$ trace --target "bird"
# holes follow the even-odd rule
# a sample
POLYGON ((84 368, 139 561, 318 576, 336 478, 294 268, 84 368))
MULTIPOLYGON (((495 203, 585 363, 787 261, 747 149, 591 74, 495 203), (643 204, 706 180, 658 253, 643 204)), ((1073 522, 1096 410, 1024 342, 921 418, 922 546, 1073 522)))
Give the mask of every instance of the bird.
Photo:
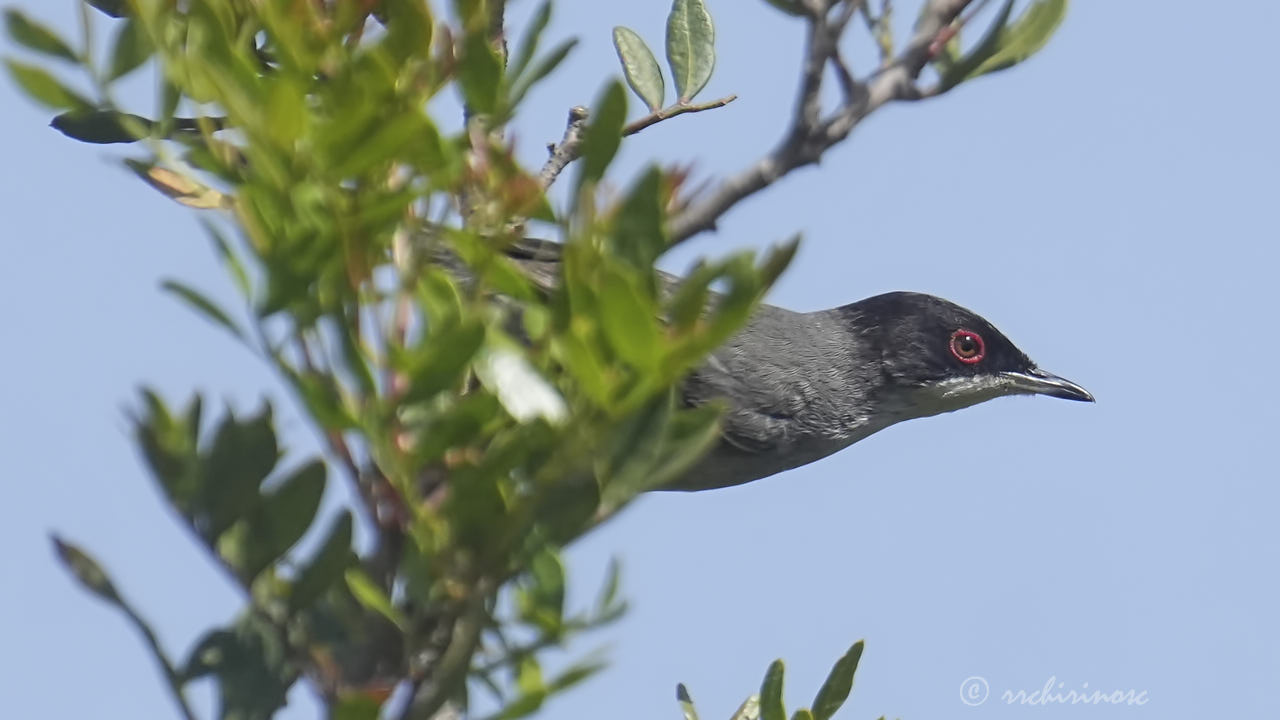
POLYGON ((924 293, 899 291, 881 294, 835 308, 801 313, 763 303, 740 331, 718 349, 683 382, 682 395, 688 406, 699 406, 717 400, 728 403, 718 444, 699 462, 664 490, 708 490, 747 483, 819 460, 899 422, 955 411, 1006 395, 1038 395, 1094 403, 1094 397, 1080 385, 1041 369, 988 320, 950 301, 924 293))
MULTIPOLYGON (((1007 395, 1037 395, 1093 403, 1095 397, 1078 384, 1041 369, 987 319, 948 300, 924 293, 897 290, 825 310, 799 312, 760 303, 745 325, 684 379, 678 391, 686 407, 697 407, 716 402, 725 405, 719 442, 698 462, 658 490, 693 491, 717 489, 749 483, 822 459, 896 423, 958 410, 1007 395)), ((536 285, 548 290, 558 282, 561 244, 527 237, 508 247, 506 253, 536 285)), ((680 277, 658 271, 667 290, 679 284, 680 277)))

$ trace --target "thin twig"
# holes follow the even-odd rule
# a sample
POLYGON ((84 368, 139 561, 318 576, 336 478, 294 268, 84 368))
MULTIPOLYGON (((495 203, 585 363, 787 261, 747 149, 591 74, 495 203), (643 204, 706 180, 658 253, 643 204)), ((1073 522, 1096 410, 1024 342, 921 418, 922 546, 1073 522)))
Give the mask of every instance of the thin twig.
MULTIPOLYGON (((302 362, 302 373, 294 369, 285 358, 281 350, 271 342, 263 322, 255 322, 254 326, 258 343, 257 352, 280 376, 294 393, 298 403, 305 408, 307 401, 295 379, 304 372, 312 377, 321 375, 321 368, 301 328, 292 327, 288 340, 302 362)), ((361 506, 374 526, 378 525, 377 503, 341 430, 329 428, 315 421, 312 426, 323 441, 329 452, 344 468, 353 487, 361 501, 361 506)), ((328 370, 332 365, 326 362, 324 370, 328 370)))
POLYGON ((892 0, 881 0, 880 13, 876 16, 871 16, 869 0, 864 0, 860 4, 867 29, 876 44, 880 57, 880 67, 884 68, 892 62, 893 54, 892 13, 892 0))
POLYGON ((490 594, 495 588, 493 583, 482 578, 475 582, 461 614, 454 618, 448 642, 429 674, 424 675, 424 681, 419 683, 413 696, 408 700, 398 716, 398 720, 430 720, 448 700, 450 696, 465 679, 487 618, 485 604, 490 594))
POLYGON ((943 48, 988 4, 989 0, 977 0, 969 10, 951 24, 943 28, 931 43, 929 47, 930 58, 935 58, 941 53, 943 48))
POLYGON ((174 665, 163 648, 154 632, 147 622, 129 605, 122 600, 116 603, 142 636, 149 647, 155 660, 160 664, 173 700, 177 705, 184 720, 197 720, 197 717, 186 698, 181 677, 174 665))
POLYGON ((833 40, 837 45, 839 39, 857 12, 857 10, 865 4, 865 0, 845 0, 838 15, 834 21, 830 23, 833 40))
MULTIPOLYGON (((370 521, 376 525, 377 521, 377 509, 376 504, 367 486, 362 480, 361 470, 341 430, 325 427, 317 423, 315 428, 324 440, 330 451, 342 464, 368 515, 370 521)), ((320 373, 309 344, 301 329, 294 327, 292 337, 295 347, 303 361, 305 370, 314 376, 320 373)), ((283 375, 288 378, 287 366, 283 358, 273 354, 269 358, 275 362, 283 375)), ((299 401, 305 405, 305 400, 299 391, 299 401)), ((261 336, 265 343, 265 334, 261 336)))
POLYGON ((507 64, 508 51, 505 33, 505 12, 506 0, 491 0, 489 24, 489 38, 495 49, 499 53, 503 66, 507 64))
POLYGON ((736 100, 738 95, 734 94, 709 102, 698 104, 681 103, 655 111, 625 126, 622 132, 623 137, 633 135, 657 123, 683 114, 700 112, 723 107, 736 100))
MULTIPOLYGON (((582 139, 589 113, 585 107, 577 106, 570 110, 568 122, 564 136, 559 144, 548 144, 550 156, 540 172, 539 178, 543 189, 548 188, 565 168, 580 157, 582 149, 582 139)), ((738 99, 735 93, 709 102, 696 104, 680 103, 655 111, 624 126, 622 136, 630 136, 660 122, 685 114, 701 112, 723 107, 738 99)))
POLYGON ((567 125, 563 138, 559 144, 548 144, 550 156, 539 173, 539 182, 544 190, 552 184, 564 168, 580 155, 582 139, 588 117, 587 108, 580 106, 575 106, 569 110, 567 125))
POLYGON ((916 32, 905 49, 889 63, 862 82, 855 82, 837 53, 839 37, 856 8, 850 5, 856 0, 845 0, 846 5, 839 17, 833 21, 821 14, 808 18, 808 37, 798 99, 792 122, 777 147, 748 167, 724 180, 708 195, 690 205, 672 221, 669 232, 672 244, 682 242, 702 232, 714 229, 719 218, 744 199, 763 189, 797 168, 816 163, 827 149, 842 141, 863 118, 890 101, 919 99, 925 96, 915 82, 930 59, 929 47, 969 4, 972 0, 929 0, 916 27, 916 32), (821 120, 818 102, 823 69, 828 62, 835 63, 838 80, 845 86, 845 100, 830 117, 821 120))
POLYGON ((830 48, 831 39, 825 29, 825 21, 820 15, 815 20, 811 20, 807 25, 806 50, 802 66, 798 100, 795 105, 791 127, 791 140, 796 141, 803 141, 803 136, 807 134, 807 129, 817 124, 821 114, 821 89, 824 69, 830 48))

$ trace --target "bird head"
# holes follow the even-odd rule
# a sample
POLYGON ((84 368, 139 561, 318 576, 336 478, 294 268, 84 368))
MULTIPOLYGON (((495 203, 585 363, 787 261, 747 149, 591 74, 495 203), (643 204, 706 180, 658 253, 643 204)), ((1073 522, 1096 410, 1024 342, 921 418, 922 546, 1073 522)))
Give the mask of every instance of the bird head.
POLYGON ((925 293, 895 292, 868 298, 845 308, 858 330, 880 350, 879 363, 882 375, 880 407, 903 419, 948 412, 1007 395, 1043 395, 1072 400, 1092 402, 1094 397, 1079 385, 1042 370, 993 325, 979 315, 946 300, 925 293))

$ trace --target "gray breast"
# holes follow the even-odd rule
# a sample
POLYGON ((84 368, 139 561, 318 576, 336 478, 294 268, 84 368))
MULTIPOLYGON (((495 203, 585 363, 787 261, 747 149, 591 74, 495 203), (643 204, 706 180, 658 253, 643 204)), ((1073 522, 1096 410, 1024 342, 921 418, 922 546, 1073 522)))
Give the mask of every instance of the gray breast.
POLYGON ((880 375, 875 360, 859 350, 862 343, 830 312, 800 313, 763 305, 746 327, 720 349, 684 384, 685 401, 696 406, 720 397, 730 406, 724 419, 723 441, 671 489, 702 489, 739 484, 812 462, 835 452, 881 428, 868 425, 874 389, 868 384, 880 375))

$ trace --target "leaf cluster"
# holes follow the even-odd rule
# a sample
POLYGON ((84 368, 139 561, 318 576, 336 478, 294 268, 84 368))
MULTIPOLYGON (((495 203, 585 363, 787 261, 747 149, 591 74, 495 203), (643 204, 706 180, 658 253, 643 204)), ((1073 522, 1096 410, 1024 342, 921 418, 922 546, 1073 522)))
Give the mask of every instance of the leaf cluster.
MULTIPOLYGON (((220 718, 266 718, 281 707, 294 683, 307 682, 334 719, 431 718, 447 707, 469 714, 482 693, 501 719, 522 717, 604 667, 598 655, 580 657, 555 674, 543 672, 545 653, 619 617, 624 610, 616 566, 588 608, 568 608, 562 550, 643 493, 676 480, 718 439, 719 406, 686 407, 679 382, 742 325, 794 253, 794 240, 762 255, 740 253, 700 263, 678 282, 654 268, 668 247, 672 215, 688 203, 684 172, 651 166, 628 182, 610 181, 610 168, 624 137, 672 116, 723 106, 734 98, 694 105, 716 66, 714 22, 703 0, 674 0, 667 22, 665 50, 676 98, 669 106, 658 60, 637 33, 620 26, 612 34, 625 80, 649 113, 630 124, 624 84, 610 80, 540 173, 520 165, 508 129, 529 96, 574 50, 576 39, 548 40, 549 0, 508 47, 501 0, 453 0, 448 12, 425 0, 86 0, 79 45, 14 9, 4 13, 9 37, 44 63, 5 58, 7 70, 29 98, 55 112, 52 127, 83 143, 127 145, 124 167, 168 198, 197 209, 235 295, 229 304, 175 279, 162 288, 274 369, 324 446, 322 455, 298 460, 281 447, 271 404, 247 416, 228 408, 210 422, 198 394, 179 408, 145 389, 132 416, 135 443, 164 498, 217 571, 242 592, 243 608, 233 621, 210 628, 180 661, 170 657, 149 625, 88 551, 56 538, 56 554, 88 591, 117 608, 144 637, 184 718, 195 718, 185 692, 199 678, 215 680, 220 718), (159 77, 153 108, 124 107, 114 100, 115 83, 145 67, 159 77), (467 108, 460 131, 434 113, 441 93, 456 92, 467 108), (561 169, 577 162, 566 208, 554 206, 546 191, 561 169), (346 487, 337 513, 320 512, 334 485, 346 487), (523 236, 534 222, 553 237, 539 244, 523 236), (90 44, 103 22, 111 28, 106 48, 90 44)), ((950 42, 932 58, 943 89, 1024 60, 1042 46, 1063 16, 1065 1, 1037 0, 1013 22, 1006 1, 988 33, 965 54, 950 42)), ((862 643, 840 659, 809 708, 795 711, 794 720, 828 720, 849 694, 862 643)), ((780 661, 734 719, 785 720, 780 661)), ((886 58, 892 45, 887 2, 878 17, 845 0, 846 18, 863 11, 886 58)), ((843 4, 767 0, 788 15, 805 18, 843 4)), ((687 720, 697 714, 683 685, 677 695, 687 720)))
MULTIPOLYGON (((210 630, 181 662, 152 647, 184 712, 187 683, 210 676, 218 682, 221 717, 267 717, 279 708, 293 683, 306 679, 332 711, 346 718, 375 717, 395 687, 408 689, 402 715, 428 717, 447 703, 467 708, 476 689, 491 694, 502 718, 524 715, 603 666, 594 655, 544 678, 540 655, 622 614, 616 574, 590 608, 567 608, 560 549, 645 491, 677 477, 717 436, 718 408, 684 408, 676 387, 687 371, 738 328, 791 255, 792 245, 760 261, 745 253, 707 264, 675 290, 653 267, 665 249, 665 218, 679 191, 682 175, 651 167, 618 196, 600 191, 622 136, 627 109, 620 83, 607 83, 591 115, 569 209, 555 210, 536 177, 518 164, 504 129, 531 91, 569 55, 575 41, 543 42, 551 7, 545 3, 510 51, 493 32, 494 4, 458 1, 448 16, 419 0, 331 3, 134 0, 93 6, 113 19, 106 53, 73 44, 15 10, 6 14, 10 36, 22 46, 80 72, 90 89, 79 89, 50 69, 9 60, 10 70, 31 98, 59 112, 53 127, 84 142, 128 144, 128 170, 170 198, 207 213, 206 230, 240 302, 229 304, 175 279, 162 287, 275 369, 324 443, 325 456, 298 461, 279 446, 272 407, 244 416, 229 408, 210 423, 198 395, 178 409, 146 390, 133 417, 136 443, 165 499, 227 580, 243 591, 244 607, 236 621, 210 630), (514 256, 529 221, 540 221, 559 236, 550 282, 539 283, 514 256), (162 77, 152 113, 115 104, 113 83, 147 65, 162 77), (448 133, 430 110, 433 97, 455 89, 468 106, 465 129, 448 133), (348 486, 352 505, 326 517, 319 509, 335 478, 348 486), (353 537, 371 536, 367 551, 356 552, 353 537)), ((150 639, 153 634, 88 553, 60 540, 61 556, 87 587, 122 609, 150 639)))

